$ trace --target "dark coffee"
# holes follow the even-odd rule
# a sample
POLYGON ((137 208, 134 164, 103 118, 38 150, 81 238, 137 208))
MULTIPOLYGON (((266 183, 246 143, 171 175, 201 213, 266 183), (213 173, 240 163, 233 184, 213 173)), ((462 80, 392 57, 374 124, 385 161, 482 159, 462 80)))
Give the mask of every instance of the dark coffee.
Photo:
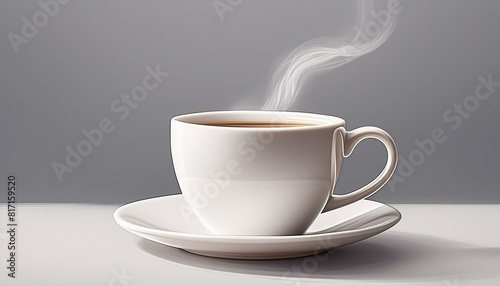
POLYGON ((301 122, 210 122, 206 123, 203 123, 203 125, 217 126, 230 127, 237 127, 258 128, 273 128, 294 127, 298 127, 311 126, 315 124, 313 124, 301 122))

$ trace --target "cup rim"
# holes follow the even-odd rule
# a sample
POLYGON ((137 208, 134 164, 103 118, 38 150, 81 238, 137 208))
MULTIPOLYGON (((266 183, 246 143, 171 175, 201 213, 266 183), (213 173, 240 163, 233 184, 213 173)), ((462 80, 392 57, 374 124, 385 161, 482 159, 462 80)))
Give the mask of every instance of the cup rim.
POLYGON ((291 131, 296 130, 306 130, 328 128, 335 128, 345 126, 345 120, 341 118, 329 115, 304 112, 288 111, 269 111, 236 110, 234 111, 207 111, 183 114, 175 116, 171 119, 172 123, 176 122, 178 123, 207 128, 211 128, 231 130, 265 130, 282 131, 287 130, 291 131), (292 121, 309 123, 312 125, 277 127, 240 127, 213 125, 205 124, 208 122, 219 121, 217 122, 246 121, 241 117, 250 115, 254 117, 251 121, 255 121, 255 116, 259 117, 261 121, 268 121, 272 119, 283 122, 288 122, 292 121))

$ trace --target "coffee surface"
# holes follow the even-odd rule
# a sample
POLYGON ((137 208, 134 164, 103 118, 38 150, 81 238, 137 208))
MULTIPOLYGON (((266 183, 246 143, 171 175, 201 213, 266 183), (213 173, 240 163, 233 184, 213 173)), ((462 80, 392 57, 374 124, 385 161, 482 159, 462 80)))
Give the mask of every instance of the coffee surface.
POLYGON ((248 121, 250 122, 211 122, 203 123, 202 125, 216 126, 231 127, 237 127, 258 128, 275 128, 292 127, 296 127, 311 126, 315 125, 310 123, 292 122, 254 122, 248 121))

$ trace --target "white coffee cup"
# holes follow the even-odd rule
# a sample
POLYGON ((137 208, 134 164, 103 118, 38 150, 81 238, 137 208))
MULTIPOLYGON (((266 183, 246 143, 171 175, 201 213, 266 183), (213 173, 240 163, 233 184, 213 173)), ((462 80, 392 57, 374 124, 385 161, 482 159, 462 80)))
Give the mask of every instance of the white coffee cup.
POLYGON ((176 116, 171 121, 171 150, 176 175, 185 200, 202 224, 209 232, 219 235, 294 235, 304 233, 320 213, 341 207, 371 195, 380 189, 389 179, 395 169, 397 161, 397 150, 394 142, 388 133, 378 127, 363 127, 346 132, 344 120, 333 116, 294 112, 256 111, 215 111, 176 116), (381 173, 371 182, 356 191, 343 195, 333 195, 333 189, 338 179, 343 159, 349 155, 360 141, 371 137, 382 142, 387 150, 387 162, 381 173))

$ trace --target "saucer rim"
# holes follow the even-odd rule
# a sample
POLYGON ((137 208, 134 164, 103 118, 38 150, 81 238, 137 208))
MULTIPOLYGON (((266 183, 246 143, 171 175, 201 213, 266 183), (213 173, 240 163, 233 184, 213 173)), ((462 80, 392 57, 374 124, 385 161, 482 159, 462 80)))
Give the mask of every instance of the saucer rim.
POLYGON ((116 209, 113 214, 113 218, 118 225, 124 229, 132 233, 137 232, 147 235, 151 235, 161 237, 168 237, 176 239, 188 239, 193 242, 197 241, 204 242, 208 240, 215 239, 220 243, 264 243, 296 241, 298 239, 306 237, 309 238, 317 238, 330 237, 333 235, 349 235, 381 228, 389 229, 398 223, 402 219, 402 215, 397 209, 390 205, 373 200, 363 199, 362 201, 373 203, 382 206, 390 208, 394 214, 394 218, 382 222, 371 226, 349 230, 336 231, 310 234, 306 233, 298 235, 270 235, 266 236, 262 235, 226 235, 204 234, 197 234, 158 229, 137 225, 126 220, 122 214, 126 209, 134 205, 140 204, 144 204, 150 201, 173 198, 178 197, 182 197, 182 194, 173 194, 138 200, 128 203, 121 206, 116 209))

